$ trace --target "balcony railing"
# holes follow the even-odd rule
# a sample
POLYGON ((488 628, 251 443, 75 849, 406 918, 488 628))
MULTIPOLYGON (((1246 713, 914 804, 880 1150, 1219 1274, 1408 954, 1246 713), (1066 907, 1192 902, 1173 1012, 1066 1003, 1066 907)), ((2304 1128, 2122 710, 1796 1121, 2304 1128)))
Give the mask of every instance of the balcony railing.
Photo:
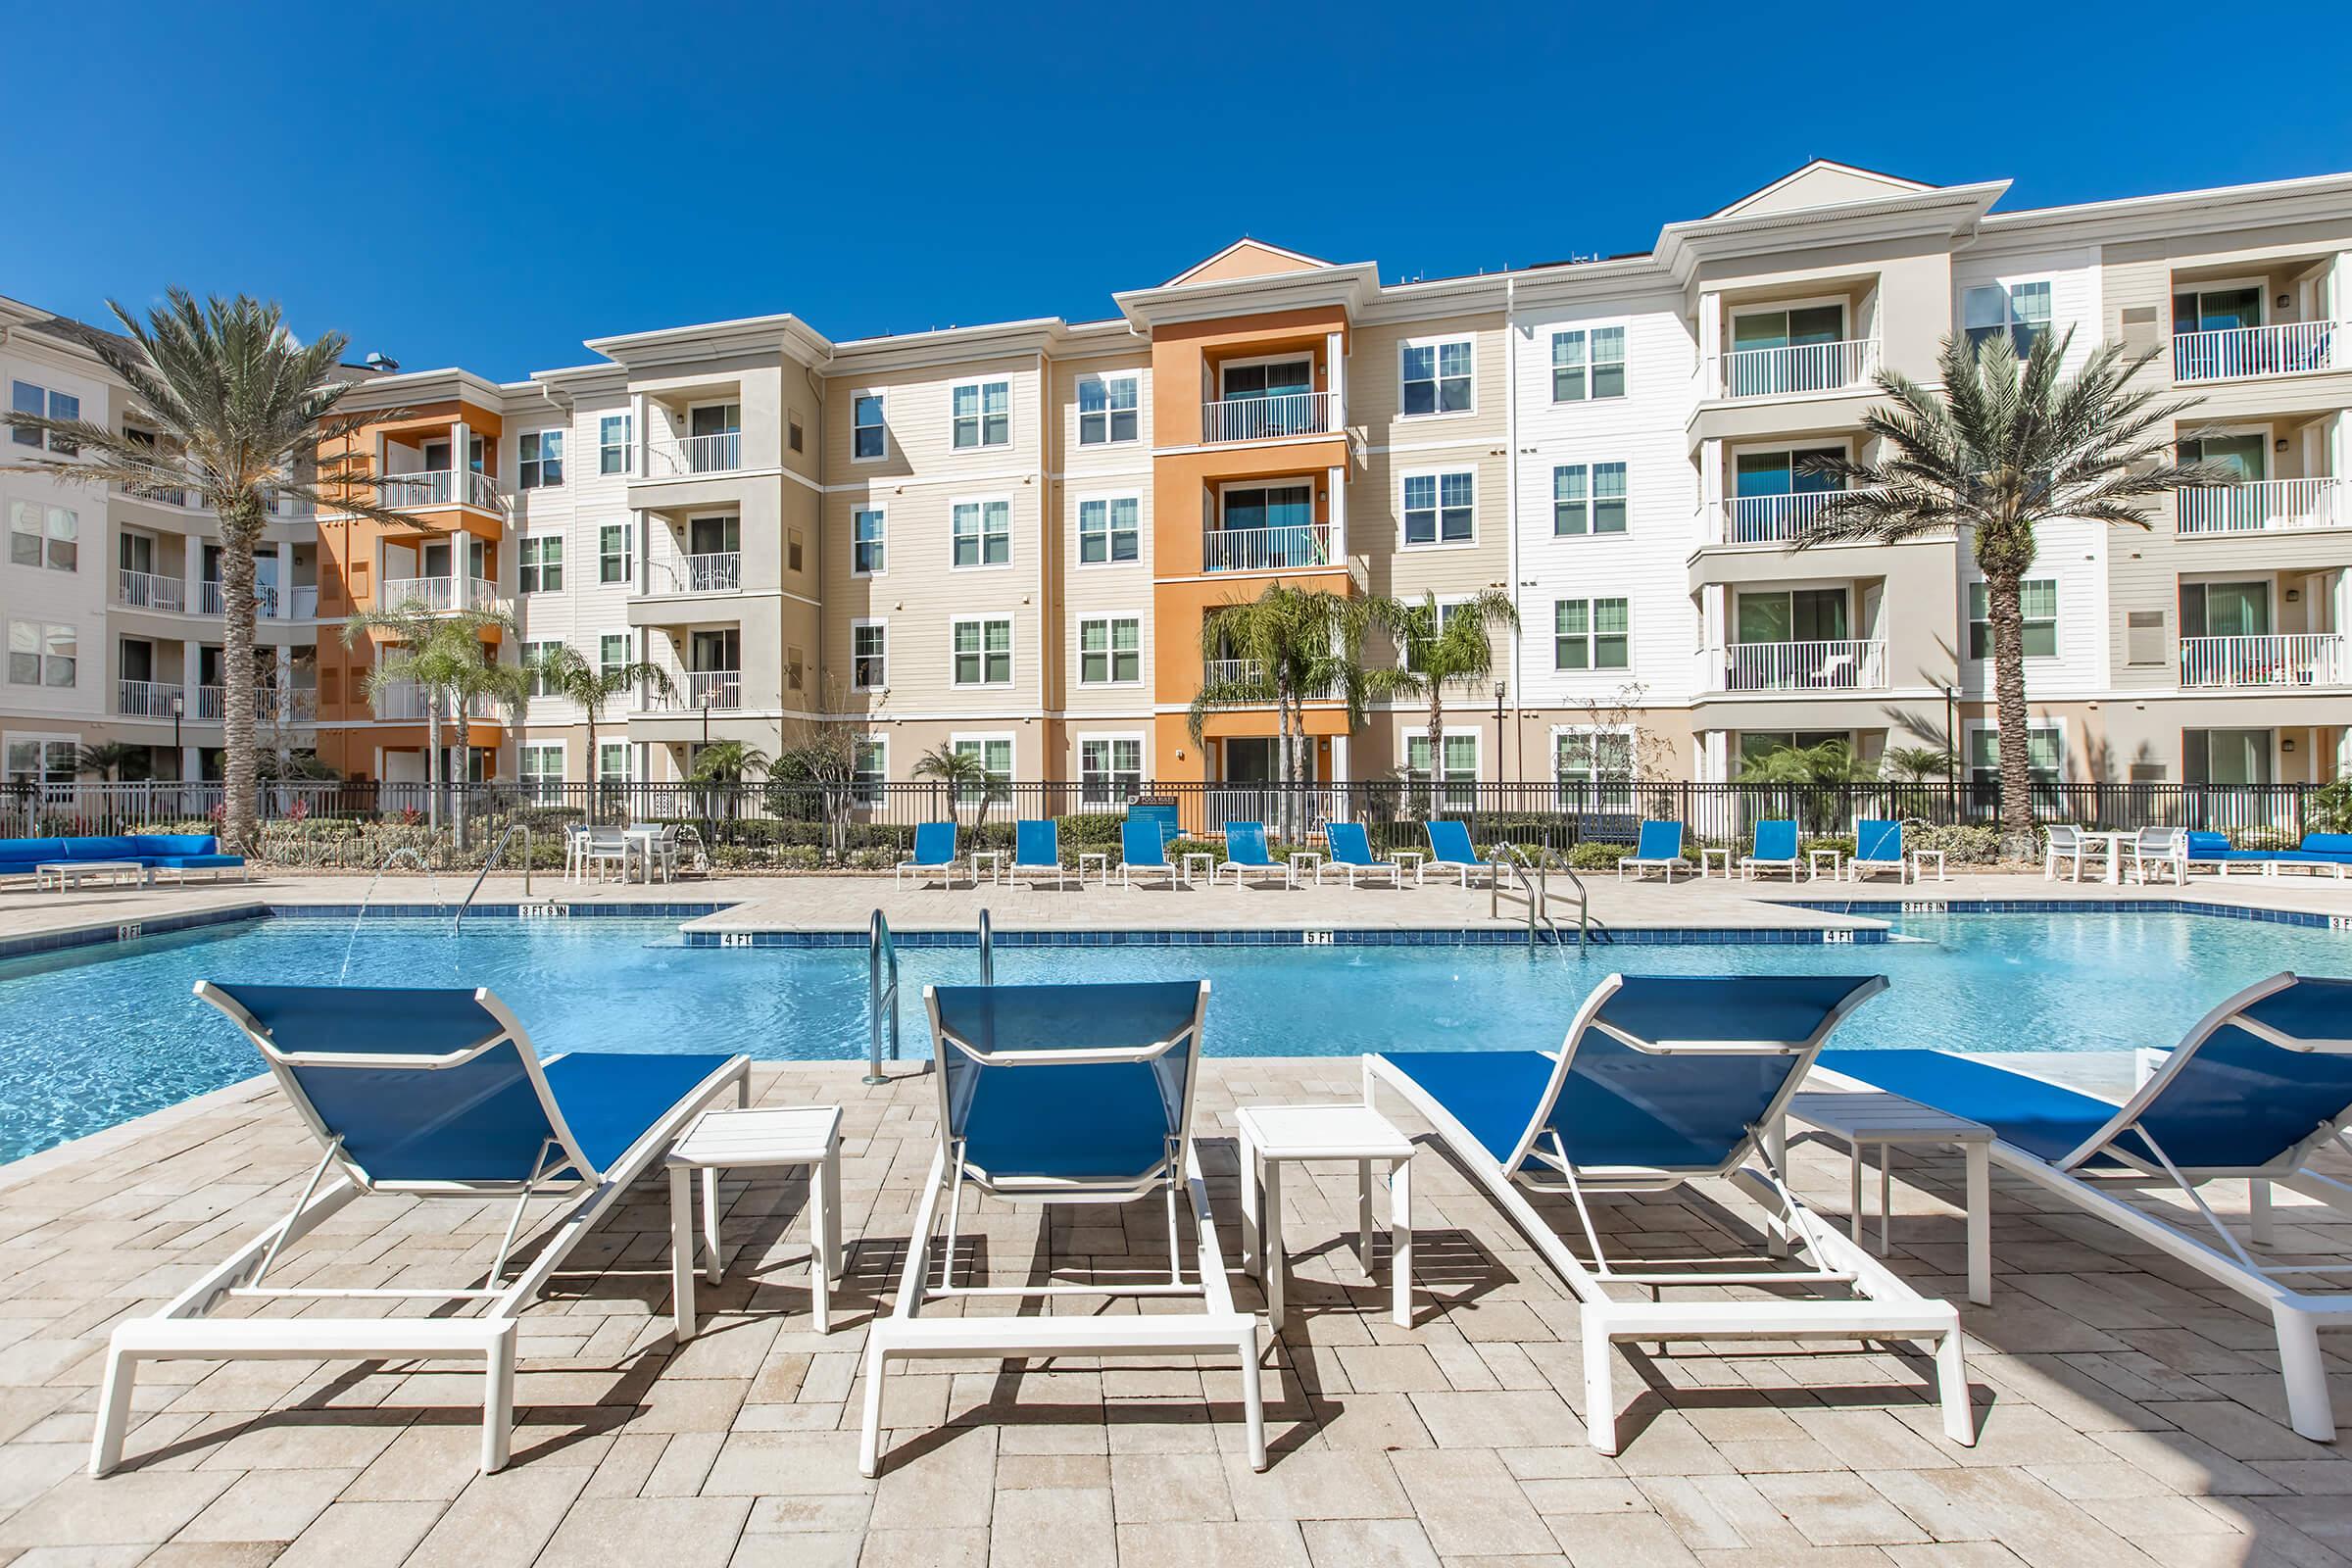
POLYGON ((1292 569, 1306 567, 1326 567, 1333 564, 1332 528, 1327 522, 1271 527, 1207 530, 1203 537, 1203 570, 1210 572, 1292 569))
MULTIPOLYGON (((395 683, 378 690, 371 709, 376 719, 395 721, 422 721, 427 717, 428 695, 424 688, 415 683, 395 683)), ((490 719, 497 716, 497 706, 490 698, 477 696, 465 704, 467 716, 472 719, 490 719)), ((444 703, 444 719, 450 717, 444 703)))
POLYGON ((129 608, 176 612, 183 609, 185 602, 185 586, 181 578, 128 569, 118 569, 118 598, 120 603, 129 608))
POLYGON ((124 716, 168 719, 172 717, 172 702, 184 696, 179 684, 145 680, 120 679, 118 683, 118 712, 124 716))
POLYGON ((413 607, 428 612, 450 612, 461 608, 487 611, 498 607, 497 584, 481 578, 433 577, 383 578, 379 604, 388 609, 413 607))
POLYGON ((2342 686, 2352 674, 2352 663, 2347 661, 2347 637, 2339 633, 2183 637, 2180 645, 2181 688, 2328 688, 2342 686))
POLYGON ((2180 382, 2230 379, 2352 368, 2352 345, 2345 341, 2352 327, 2340 322, 2317 321, 2180 333, 2174 336, 2174 376, 2180 382))
POLYGON ((678 592, 699 593, 735 591, 741 587, 741 555, 732 551, 691 555, 680 558, 671 572, 678 592))
POLYGON ((1728 544, 1783 543, 1796 540, 1819 521, 1824 511, 1842 491, 1825 491, 1728 498, 1723 504, 1721 541, 1728 544))
POLYGON ((683 693, 686 707, 698 709, 733 710, 741 707, 741 674, 736 670, 689 671, 683 693))
POLYGON ((1734 351, 1721 355, 1722 396, 1728 398, 1773 397, 1840 390, 1866 384, 1879 368, 1880 345, 1875 339, 1734 351))
POLYGON ((1332 433, 1340 428, 1342 416, 1335 391, 1290 393, 1213 401, 1202 404, 1202 439, 1204 443, 1226 443, 1332 433))
POLYGON ((1885 640, 1832 640, 1777 643, 1740 643, 1709 651, 1705 658, 1705 689, 1732 692, 1876 690, 1887 687, 1885 640))
POLYGON ((2254 481, 2185 489, 2179 494, 2177 531, 2184 535, 2216 535, 2328 528, 2352 526, 2352 482, 2331 477, 2254 481))
MULTIPOLYGON (((1253 685, 1262 679, 1262 665, 1259 661, 1228 659, 1203 662, 1203 685, 1253 685)), ((1335 695, 1327 683, 1310 688, 1299 694, 1303 700, 1332 700, 1335 695)))
POLYGON ((143 484, 123 484, 117 487, 122 494, 152 503, 183 510, 203 509, 203 502, 199 493, 189 488, 143 484))
MULTIPOLYGON (((198 610, 201 614, 216 615, 225 613, 224 586, 219 579, 205 579, 199 583, 198 610)), ((257 583, 257 597, 262 587, 257 583)))
MULTIPOLYGON (((459 493, 456 473, 446 468, 379 476, 379 504, 390 508, 405 509, 451 505, 459 493)), ((466 470, 464 495, 466 504, 485 510, 504 511, 504 500, 492 475, 476 470, 466 470)))
POLYGON ((289 612, 291 618, 307 620, 316 618, 318 613, 318 587, 314 585, 296 585, 290 592, 289 612))
POLYGON ((742 438, 739 430, 652 443, 653 471, 657 477, 725 472, 742 468, 742 438))

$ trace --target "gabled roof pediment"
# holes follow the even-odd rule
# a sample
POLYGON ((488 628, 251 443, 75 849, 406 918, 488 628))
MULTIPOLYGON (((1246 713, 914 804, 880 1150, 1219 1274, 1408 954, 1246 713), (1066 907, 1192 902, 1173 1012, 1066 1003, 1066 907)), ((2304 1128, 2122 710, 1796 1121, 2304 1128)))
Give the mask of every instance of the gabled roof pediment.
POLYGON ((1162 287, 1230 280, 1329 268, 1332 263, 1245 236, 1169 279, 1162 287))
POLYGON ((1936 188, 1923 183, 1818 158, 1710 216, 1717 219, 1791 212, 1924 192, 1936 188))

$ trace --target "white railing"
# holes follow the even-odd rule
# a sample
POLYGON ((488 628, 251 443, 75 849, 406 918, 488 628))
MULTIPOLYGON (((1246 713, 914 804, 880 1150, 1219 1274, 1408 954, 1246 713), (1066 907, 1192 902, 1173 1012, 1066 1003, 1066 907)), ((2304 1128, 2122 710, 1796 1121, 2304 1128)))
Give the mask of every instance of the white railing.
POLYGON ((382 578, 379 604, 386 610, 398 610, 411 607, 433 612, 449 611, 455 608, 455 581, 447 576, 382 578))
POLYGON ((1776 643, 1738 643, 1706 654, 1705 689, 1730 692, 1873 690, 1887 686, 1885 640, 1835 640, 1776 643))
MULTIPOLYGON (((206 579, 199 583, 199 612, 206 614, 224 614, 224 586, 219 579, 206 579)), ((261 589, 257 583, 257 596, 261 589)))
MULTIPOLYGON (((373 715, 380 720, 403 721, 423 721, 427 716, 429 702, 426 690, 416 683, 404 682, 387 685, 376 693, 372 705, 373 715)), ((465 705, 467 716, 474 719, 489 719, 497 716, 497 706, 489 697, 476 696, 465 705)), ((444 717, 449 717, 445 705, 444 717)))
POLYGON ((452 504, 454 497, 454 471, 447 469, 434 469, 380 476, 378 504, 393 509, 425 507, 452 504))
POLYGON ((2248 687, 2317 688, 2342 686, 2352 674, 2352 662, 2347 662, 2347 637, 2338 633, 2184 637, 2180 641, 2180 684, 2182 688, 2248 687))
POLYGON ((2185 489, 2178 496, 2177 532, 2186 535, 2207 535, 2328 528, 2352 526, 2352 481, 2332 478, 2307 478, 2241 482, 2185 489))
POLYGON ((155 611, 179 612, 184 608, 184 582, 176 577, 122 568, 118 571, 118 599, 125 607, 155 611))
POLYGON ((673 573, 680 592, 698 593, 735 591, 741 587, 740 553, 731 551, 691 555, 680 558, 673 573))
POLYGON ((741 676, 738 670, 690 671, 684 690, 685 706, 691 709, 734 710, 741 707, 741 676))
POLYGON ((183 510, 205 510, 201 495, 192 489, 144 484, 122 484, 116 487, 122 494, 153 503, 183 510))
POLYGON ((1727 498, 1723 504, 1721 541, 1730 544, 1792 542, 1815 525, 1832 500, 1843 494, 1841 490, 1727 498))
POLYGON ((2345 344, 2346 323, 2317 321, 2178 333, 2174 336, 2174 374, 2177 381, 2186 382, 2300 373, 2352 368, 2352 347, 2345 344))
POLYGON ((1333 433, 1341 427, 1342 416, 1336 392, 1324 391, 1290 393, 1213 401, 1202 404, 1202 439, 1204 443, 1255 441, 1291 436, 1333 433))
POLYGON ((1727 352, 1720 357, 1721 396, 1728 398, 1768 397, 1841 390, 1866 383, 1877 371, 1881 347, 1875 339, 1838 342, 1727 352))
POLYGON ((1262 662, 1252 660, 1227 659, 1203 662, 1203 683, 1210 685, 1231 685, 1253 684, 1262 679, 1262 662))
POLYGON ((120 679, 118 683, 118 712, 124 716, 170 719, 172 715, 172 699, 184 697, 179 684, 143 680, 120 679))
POLYGON ((315 585, 298 585, 292 588, 290 593, 289 610, 290 619, 316 619, 318 612, 318 589, 315 585))
POLYGON ((1203 792, 1205 820, 1215 828, 1227 821, 1259 822, 1280 833, 1287 826, 1295 831, 1314 829, 1329 821, 1348 819, 1347 790, 1343 789, 1310 789, 1295 793, 1278 788, 1232 784, 1213 785, 1203 792))
POLYGON ((279 723, 313 723, 317 716, 317 692, 315 688, 264 689, 257 694, 256 709, 257 716, 275 719, 279 723))
POLYGON ((742 467, 742 439, 740 430, 688 437, 653 443, 657 474, 675 475, 727 472, 742 467))
POLYGON ((1333 565, 1332 529, 1329 523, 1305 523, 1287 526, 1207 530, 1203 536, 1203 569, 1208 572, 1291 569, 1333 565))
POLYGON ((466 581, 466 604, 469 609, 488 612, 497 610, 501 604, 496 582, 476 577, 468 577, 466 581))
MULTIPOLYGON (((194 716, 208 721, 219 721, 223 718, 225 711, 225 688, 218 685, 199 685, 193 689, 196 699, 194 716)), ((261 707, 257 700, 257 710, 261 707)))
POLYGON ((505 500, 493 475, 483 471, 467 470, 466 497, 469 504, 484 510, 504 511, 505 500))

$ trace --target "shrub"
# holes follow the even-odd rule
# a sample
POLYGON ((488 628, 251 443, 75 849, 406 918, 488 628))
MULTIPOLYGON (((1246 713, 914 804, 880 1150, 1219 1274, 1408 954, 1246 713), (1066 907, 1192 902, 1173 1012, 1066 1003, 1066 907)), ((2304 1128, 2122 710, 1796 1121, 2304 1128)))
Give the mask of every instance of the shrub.
POLYGON ((2240 830, 2231 836, 2233 847, 2240 850, 2267 851, 2290 850, 2299 847, 2300 839, 2293 831, 2269 827, 2253 827, 2240 830))
POLYGON ((1967 864, 1989 864, 1999 861, 2000 829, 1990 824, 1969 824, 1938 826, 1909 824, 1904 829, 1906 850, 1941 851, 1949 862, 1967 864))
POLYGON ((1103 851, 1116 853, 1120 846, 1124 815, 1119 812, 1081 812, 1056 817, 1058 841, 1065 855, 1078 851, 1103 851))
POLYGON ((1579 870, 1615 870, 1619 859, 1634 853, 1635 846, 1581 841, 1566 852, 1564 860, 1569 867, 1579 870))

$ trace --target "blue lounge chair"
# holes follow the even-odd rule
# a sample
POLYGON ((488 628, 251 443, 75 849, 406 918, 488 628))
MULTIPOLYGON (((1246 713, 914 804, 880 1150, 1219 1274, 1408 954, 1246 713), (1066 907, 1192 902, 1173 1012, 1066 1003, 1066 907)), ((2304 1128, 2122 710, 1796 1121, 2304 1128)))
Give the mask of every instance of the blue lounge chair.
POLYGON ((1869 1253, 1798 1202, 1761 1143, 1829 1035, 1858 1004, 1886 987, 1883 976, 1760 976, 1631 978, 1610 974, 1585 1000, 1556 1054, 1531 1051, 1407 1052, 1364 1057, 1366 1103, 1383 1085, 1401 1095, 1560 1276, 1579 1303, 1589 1440, 1599 1453, 1617 1452, 1616 1408, 1609 1382, 1614 1345, 1670 1340, 1913 1339, 1934 1343, 1946 1432, 1956 1443, 1973 1443, 1962 1337, 1953 1305, 1921 1297, 1869 1253), (1795 1262, 1766 1256, 1612 1259, 1592 1220, 1589 1193, 1661 1192, 1705 1178, 1723 1178, 1764 1211, 1763 1242, 1794 1245, 1795 1262), (1839 1299, 1665 1299, 1670 1288, 1719 1293, 1729 1287, 1828 1287, 1839 1299), (1590 1262, 1554 1229, 1560 1218, 1581 1228, 1590 1262), (1529 1193, 1565 1196, 1568 1209, 1539 1210, 1529 1193))
POLYGON ((1859 880, 1866 875, 1891 871, 1901 880, 1911 880, 1910 863, 1906 858, 1902 823, 1898 820, 1863 819, 1857 823, 1856 852, 1847 866, 1848 880, 1859 880))
POLYGON ((2352 979, 2302 979, 2290 972, 2274 975, 2230 997, 2200 1020, 2130 1099, 2120 1105, 1973 1057, 1921 1049, 1826 1052, 1819 1065, 1848 1078, 1984 1124, 1994 1130, 1991 1159, 2060 1200, 2157 1249, 2270 1311, 2276 1330, 2291 1426, 2304 1437, 2327 1443, 2336 1435, 2318 1334, 2323 1327, 2352 1327, 2352 1297, 2324 1288, 2346 1274, 2345 1259, 2313 1265, 2309 1237, 2330 1227, 2305 1225, 2289 1255, 2259 1262, 2253 1250, 2273 1244, 2269 1186, 2277 1183, 2352 1215, 2352 1186, 2308 1170, 2307 1161, 2323 1146, 2344 1147, 2352 1110, 2352 979), (2206 1183, 2233 1177, 2249 1182, 2249 1235, 2242 1242, 2198 1192, 2206 1183), (2171 1188, 2186 1200, 2212 1241, 2182 1225, 2180 1205, 2141 1206, 2103 1189, 2171 1188))
POLYGON ((1025 872, 1034 881, 1051 875, 1059 887, 1067 887, 1068 874, 1061 861, 1058 846, 1057 821, 1050 819, 1023 819, 1016 822, 1014 861, 1011 872, 1016 882, 1025 872))
POLYGON ((1465 823, 1455 820, 1431 819, 1425 823, 1431 858, 1418 869, 1424 875, 1428 869, 1457 870, 1463 887, 1468 888, 1473 871, 1488 869, 1478 858, 1465 823))
POLYGON ((1743 879, 1752 879, 1757 872, 1788 871, 1793 884, 1797 880, 1799 856, 1798 825, 1794 819, 1767 819, 1756 822, 1750 853, 1740 861, 1743 879))
POLYGON ((1325 835, 1329 854, 1323 866, 1318 867, 1316 879, 1319 885, 1325 868, 1344 872, 1350 887, 1355 887, 1359 874, 1386 874, 1396 888, 1401 888, 1401 869, 1396 863, 1375 859, 1370 848, 1366 828, 1360 823, 1333 821, 1325 824, 1325 835))
POLYGON ((2266 853, 2265 874, 2275 876, 2281 870, 2296 869, 2315 874, 2328 873, 2341 881, 2352 875, 2352 833, 2329 833, 2312 832, 2305 835, 2297 849, 2266 853))
POLYGON ((1191 1129, 1208 983, 1180 982, 924 988, 939 1085, 938 1140, 892 1312, 872 1325, 867 1340, 860 1465, 868 1477, 879 1471, 880 1408, 890 1360, 906 1358, 986 1359, 1064 1356, 1233 1354, 1240 1362, 1250 1464, 1266 1467, 1255 1315, 1236 1310, 1191 1129), (1165 1277, 1126 1268, 1119 1278, 996 1286, 959 1282, 955 1242, 965 1188, 1017 1203, 1090 1205, 1164 1201, 1170 1253, 1165 1277), (1068 1295, 1194 1298, 1200 1309, 1051 1312, 1042 1302, 1068 1295), (977 1296, 1042 1303, 1021 1312, 924 1317, 929 1302, 977 1296), (1178 1217, 1179 1196, 1190 1198, 1195 1278, 1186 1279, 1178 1217), (930 1254, 943 1196, 947 1211, 945 1258, 935 1286, 930 1254))
POLYGON ((945 880, 953 881, 957 848, 957 824, 952 820, 917 824, 915 831, 912 858, 898 863, 894 870, 894 886, 910 870, 927 882, 931 872, 940 872, 945 880))
POLYGON ((1618 874, 1621 882, 1629 865, 1639 873, 1652 869, 1662 870, 1670 886, 1676 870, 1688 867, 1683 856, 1684 823, 1677 821, 1647 820, 1641 824, 1635 854, 1618 859, 1618 874))
POLYGON ((1232 871, 1236 888, 1242 887, 1245 875, 1273 875, 1282 877, 1287 884, 1292 880, 1289 866, 1272 858, 1268 850, 1265 827, 1262 823, 1229 821, 1224 824, 1224 839, 1226 858, 1217 865, 1211 879, 1213 885, 1215 874, 1232 871))
POLYGON ((481 1470, 500 1470, 510 1454, 517 1317, 578 1245, 704 1110, 731 1089, 739 1104, 749 1094, 745 1055, 575 1053, 541 1060, 520 1021, 488 990, 199 984, 195 994, 224 1013, 260 1052, 279 1089, 324 1151, 288 1214, 194 1282, 158 1314, 119 1325, 109 1347, 91 1471, 102 1476, 119 1465, 138 1365, 148 1359, 481 1359, 485 1369, 481 1470), (283 1250, 360 1196, 381 1194, 469 1201, 513 1197, 515 1207, 489 1272, 475 1288, 334 1289, 310 1276, 306 1286, 273 1290, 262 1282, 283 1250), (331 1316, 323 1309, 335 1299, 387 1299, 486 1304, 481 1316, 331 1316), (510 1282, 503 1277, 529 1201, 557 1199, 539 1250, 510 1282), (211 1318, 215 1307, 271 1300, 309 1307, 301 1316, 211 1318))
POLYGON ((1173 890, 1177 879, 1177 868, 1168 860, 1165 835, 1157 818, 1130 816, 1122 823, 1120 874, 1123 886, 1132 886, 1133 877, 1139 873, 1164 875, 1173 890))
POLYGON ((2211 866, 2225 881, 2233 869, 2244 869, 2262 875, 2266 857, 2264 852, 2234 850, 2227 834, 2218 831, 2190 830, 2185 834, 2186 848, 2183 862, 2184 873, 2200 866, 2211 866))

